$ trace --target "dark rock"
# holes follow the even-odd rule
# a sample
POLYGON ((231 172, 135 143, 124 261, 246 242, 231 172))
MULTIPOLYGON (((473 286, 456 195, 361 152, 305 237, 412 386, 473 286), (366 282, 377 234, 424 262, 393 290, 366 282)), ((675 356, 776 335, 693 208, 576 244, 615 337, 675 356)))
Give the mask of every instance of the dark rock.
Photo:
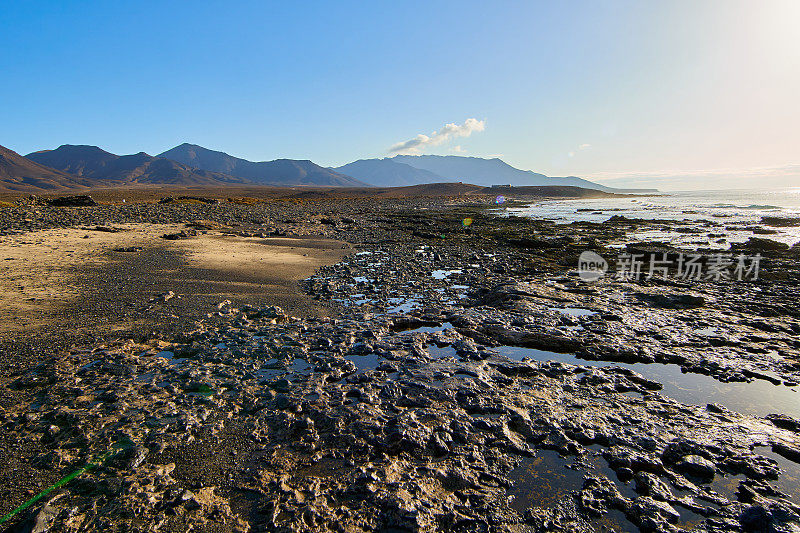
POLYGON ((716 467, 708 460, 702 457, 695 455, 687 455, 675 464, 675 469, 681 472, 705 481, 712 481, 716 472, 716 467))
POLYGON ((706 451, 704 446, 700 443, 685 439, 676 439, 668 443, 661 455, 665 464, 673 464, 678 462, 684 457, 688 455, 700 455, 707 459, 713 456, 706 451))
POLYGON ((647 496, 642 496, 634 500, 629 513, 634 522, 638 524, 645 530, 658 531, 663 529, 659 522, 677 523, 681 516, 672 506, 665 502, 655 500, 647 496))
POLYGON ((722 465, 725 470, 736 474, 740 473, 744 474, 749 478, 758 480, 763 479, 777 479, 780 472, 777 462, 770 458, 754 454, 743 454, 726 458, 722 465))
POLYGON ((763 238, 754 237, 750 237, 747 242, 740 244, 735 244, 731 245, 731 250, 751 252, 781 252, 789 250, 790 246, 787 244, 763 238))
POLYGON ((189 201, 193 201, 206 204, 217 204, 221 201, 218 199, 204 197, 192 196, 180 196, 176 198, 172 197, 164 197, 159 200, 159 204, 167 204, 175 202, 180 200, 189 201))
POLYGON ((197 235, 197 232, 194 230, 181 230, 180 232, 162 235, 162 238, 166 240, 174 240, 187 239, 197 235))
POLYGON ((759 505, 755 505, 746 508, 741 514, 739 518, 742 527, 744 531, 751 531, 766 532, 768 529, 770 518, 769 514, 763 506, 759 505))
POLYGON ((90 196, 86 195, 75 195, 73 196, 69 196, 54 198, 47 201, 48 205, 56 207, 77 207, 98 206, 97 202, 90 196))
POLYGON ((658 477, 653 474, 645 472, 639 472, 635 475, 636 491, 645 496, 649 496, 657 500, 666 501, 670 501, 674 498, 668 485, 658 477))
POLYGON ((655 307, 669 309, 689 309, 702 307, 707 303, 703 296, 691 294, 657 294, 635 293, 636 298, 655 307))
POLYGON ((277 392, 286 393, 291 390, 292 384, 289 380, 284 378, 280 378, 269 383, 270 387, 277 392))
POLYGON ((774 425, 780 428, 785 429, 796 432, 800 432, 800 421, 787 415, 783 414, 771 414, 766 416, 774 425))
POLYGON ((761 219, 761 223, 767 225, 778 227, 785 227, 800 226, 800 217, 789 217, 767 216, 763 216, 761 219))
POLYGON ((781 443, 774 443, 772 446, 772 451, 780 455, 785 458, 800 464, 800 448, 781 443))

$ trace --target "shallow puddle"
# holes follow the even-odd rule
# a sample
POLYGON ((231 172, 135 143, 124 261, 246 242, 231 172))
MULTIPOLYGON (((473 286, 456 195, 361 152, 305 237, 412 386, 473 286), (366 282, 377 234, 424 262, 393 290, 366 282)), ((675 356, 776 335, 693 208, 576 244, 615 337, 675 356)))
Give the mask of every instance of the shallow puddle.
POLYGON ((636 363, 632 364, 606 361, 592 361, 580 359, 572 354, 564 354, 528 348, 505 346, 494 349, 500 354, 514 360, 520 361, 526 357, 535 361, 556 361, 576 365, 600 367, 616 366, 632 370, 651 380, 663 384, 663 389, 658 393, 685 404, 705 405, 715 403, 737 412, 761 417, 774 413, 787 414, 794 417, 800 417, 800 395, 796 387, 792 388, 782 385, 775 385, 767 381, 757 379, 751 382, 722 383, 712 377, 700 374, 682 372, 680 366, 674 364, 644 363, 636 363))
POLYGON ((616 509, 611 509, 603 516, 592 521, 598 525, 599 530, 604 532, 607 531, 613 532, 636 533, 640 531, 634 524, 629 521, 624 513, 616 509))
POLYGON ((420 306, 419 301, 415 299, 391 298, 387 302, 393 307, 387 308, 387 313, 391 314, 400 313, 406 313, 420 306))
POLYGON ((568 460, 560 456, 557 452, 549 450, 538 450, 536 457, 524 459, 521 464, 507 475, 513 486, 507 491, 512 496, 511 507, 521 513, 530 507, 548 508, 556 505, 573 491, 581 490, 583 484, 584 472, 567 468, 568 460))
POLYGON ((429 353, 431 358, 435 359, 439 359, 447 357, 452 357, 458 359, 459 357, 455 349, 451 346, 439 347, 435 345, 431 345, 427 347, 428 353, 429 353))
POLYGON ((795 502, 800 502, 800 464, 790 460, 772 451, 771 447, 756 447, 753 452, 777 461, 781 471, 778 480, 769 480, 771 485, 787 495, 795 502))
POLYGON ((361 373, 367 370, 373 370, 377 368, 380 363, 380 357, 376 354, 368 354, 364 355, 349 355, 345 356, 346 359, 354 363, 358 369, 358 373, 361 373))
POLYGON ((441 280, 445 279, 453 274, 459 274, 463 272, 463 271, 459 269, 445 270, 441 269, 439 270, 435 270, 430 274, 434 279, 441 280))
POLYGON ((417 333, 434 333, 443 331, 447 329, 452 329, 452 323, 446 322, 441 325, 437 326, 425 326, 413 329, 405 330, 397 330, 405 335, 417 333))
POLYGON ((671 506, 677 511, 680 516, 677 525, 685 529, 690 529, 700 525, 705 519, 703 516, 680 504, 678 503, 671 506))
MULTIPOLYGON (((508 477, 512 484, 507 493, 511 496, 510 506, 521 514, 531 507, 550 508, 555 506, 565 499, 571 497, 571 493, 581 490, 586 471, 579 469, 569 468, 571 461, 550 450, 537 450, 536 457, 524 459, 518 467, 509 473, 508 477)), ((620 511, 612 510, 601 517, 592 521, 602 528, 614 531, 637 532, 638 530, 620 511)))
POLYGON ((591 316, 597 314, 597 312, 586 309, 580 308, 573 308, 569 307, 561 308, 553 307, 549 310, 559 312, 563 314, 575 317, 586 316, 591 316))
POLYGON ((715 492, 731 501, 737 501, 737 495, 739 483, 747 478, 742 474, 738 474, 736 475, 716 475, 710 484, 710 488, 715 492))
POLYGON ((713 327, 707 327, 703 328, 697 329, 694 330, 694 334, 704 336, 713 336, 718 334, 718 332, 717 328, 713 327))

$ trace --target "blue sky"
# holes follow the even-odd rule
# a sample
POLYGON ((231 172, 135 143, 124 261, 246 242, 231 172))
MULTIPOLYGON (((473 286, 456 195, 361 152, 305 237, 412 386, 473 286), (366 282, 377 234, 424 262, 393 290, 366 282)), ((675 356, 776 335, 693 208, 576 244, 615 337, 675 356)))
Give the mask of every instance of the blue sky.
POLYGON ((423 135, 441 141, 422 145, 416 152, 501 157, 512 165, 553 175, 580 175, 619 185, 654 183, 663 188, 708 188, 712 181, 736 179, 739 186, 758 185, 767 178, 800 186, 800 104, 800 32, 796 32, 800 1, 657 1, 639 0, 596 2, 261 2, 17 2, 6 5, 0 23, 0 99, 4 104, 0 143, 21 153, 65 144, 94 144, 116 153, 158 153, 182 142, 191 142, 250 159, 307 158, 324 165, 339 165, 356 159, 391 155, 390 148, 423 135), (431 134, 450 124, 463 126, 469 118, 482 125, 442 138, 431 134))

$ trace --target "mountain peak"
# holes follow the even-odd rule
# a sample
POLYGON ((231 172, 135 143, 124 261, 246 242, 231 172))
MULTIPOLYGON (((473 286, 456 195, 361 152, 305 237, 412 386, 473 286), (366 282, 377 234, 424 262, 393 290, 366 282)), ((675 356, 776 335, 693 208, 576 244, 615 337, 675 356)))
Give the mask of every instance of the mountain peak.
POLYGON ((62 144, 57 148, 53 150, 44 150, 40 152, 55 152, 62 151, 60 152, 81 153, 96 153, 111 154, 108 152, 95 145, 87 145, 79 144, 75 145, 69 144, 62 144))
POLYGON ((448 180, 434 173, 414 167, 414 166, 396 161, 392 158, 383 158, 381 159, 363 159, 339 167, 335 170, 376 186, 404 186, 444 182, 448 180))
POLYGON ((323 168, 309 160, 279 159, 269 161, 255 162, 232 156, 223 152, 211 150, 200 146, 184 143, 162 153, 157 156, 174 160, 189 166, 213 172, 219 172, 246 179, 258 184, 273 185, 366 186, 367 184, 330 169, 323 168))
POLYGON ((89 182, 53 168, 41 164, 4 147, 0 146, 0 189, 11 191, 18 191, 35 192, 66 189, 85 188, 89 186, 89 182))
POLYGON ((142 151, 134 154, 122 156, 110 153, 98 147, 89 145, 63 145, 54 150, 30 153, 27 157, 34 162, 87 179, 90 185, 99 186, 126 184, 158 183, 180 185, 220 185, 226 183, 241 183, 245 181, 224 174, 207 172, 191 168, 174 161, 156 158, 142 151))
POLYGON ((487 186, 505 184, 520 186, 572 186, 600 190, 610 190, 606 187, 580 178, 553 178, 531 171, 517 169, 499 158, 484 158, 472 156, 446 155, 396 155, 389 158, 366 160, 360 160, 336 169, 374 185, 395 186, 441 182, 461 182, 487 186))

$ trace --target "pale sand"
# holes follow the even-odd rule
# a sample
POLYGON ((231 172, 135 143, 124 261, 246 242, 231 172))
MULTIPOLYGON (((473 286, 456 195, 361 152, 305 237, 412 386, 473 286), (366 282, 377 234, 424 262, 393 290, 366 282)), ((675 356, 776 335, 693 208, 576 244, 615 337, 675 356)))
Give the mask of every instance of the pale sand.
MULTIPOLYGON (((70 309, 80 311, 83 305, 88 308, 94 298, 101 297, 106 301, 116 298, 129 305, 146 305, 155 292, 172 290, 181 297, 185 307, 190 303, 207 306, 214 300, 231 299, 235 305, 243 303, 275 304, 284 306, 294 314, 325 314, 299 288, 298 281, 308 277, 320 266, 338 262, 351 250, 348 244, 339 241, 308 238, 247 238, 211 231, 189 239, 173 241, 162 239, 162 234, 179 232, 185 225, 124 224, 113 226, 125 230, 113 233, 77 228, 47 230, 0 238, 0 331, 28 329, 52 322, 55 314, 70 309), (143 248, 143 252, 117 252, 115 248, 134 246, 143 248), (115 281, 124 278, 125 293, 115 294, 115 281), (142 285, 142 291, 130 289, 142 285)), ((199 313, 207 309, 193 309, 199 313)))

